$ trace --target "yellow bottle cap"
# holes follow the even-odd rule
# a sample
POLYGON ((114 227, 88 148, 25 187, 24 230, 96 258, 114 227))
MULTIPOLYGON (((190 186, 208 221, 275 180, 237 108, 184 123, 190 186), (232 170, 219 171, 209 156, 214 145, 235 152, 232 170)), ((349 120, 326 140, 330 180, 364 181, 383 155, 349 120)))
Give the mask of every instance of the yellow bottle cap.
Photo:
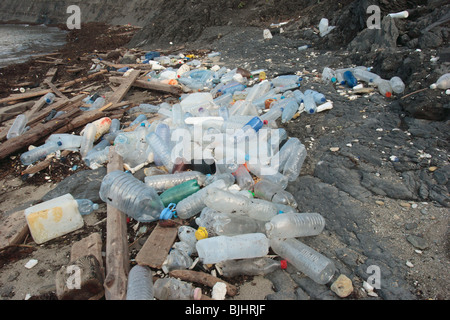
POLYGON ((207 228, 201 227, 200 227, 196 230, 195 235, 196 239, 199 240, 208 238, 208 233, 206 229, 207 228))

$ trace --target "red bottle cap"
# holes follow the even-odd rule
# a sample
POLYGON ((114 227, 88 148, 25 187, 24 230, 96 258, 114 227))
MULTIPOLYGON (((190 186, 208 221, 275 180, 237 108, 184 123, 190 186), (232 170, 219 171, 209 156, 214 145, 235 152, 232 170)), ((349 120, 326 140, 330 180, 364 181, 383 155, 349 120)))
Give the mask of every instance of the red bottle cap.
POLYGON ((390 98, 392 95, 392 93, 390 92, 386 92, 386 97, 390 98))
POLYGON ((263 124, 267 125, 268 124, 268 120, 264 120, 263 123, 263 124))
POLYGON ((286 269, 287 267, 287 261, 286 260, 282 260, 281 259, 280 264, 281 269, 286 269))

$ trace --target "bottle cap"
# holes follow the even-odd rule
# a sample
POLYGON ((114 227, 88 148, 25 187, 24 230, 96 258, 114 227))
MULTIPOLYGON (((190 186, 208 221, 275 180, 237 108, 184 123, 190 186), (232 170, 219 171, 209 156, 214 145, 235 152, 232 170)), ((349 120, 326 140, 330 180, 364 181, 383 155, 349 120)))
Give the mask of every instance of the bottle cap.
POLYGON ((170 203, 167 208, 163 209, 160 215, 160 220, 167 220, 172 218, 176 212, 175 208, 176 206, 176 204, 172 203, 170 203))
POLYGON ((263 123, 263 124, 267 125, 268 124, 268 120, 264 120, 263 123))
POLYGON ((196 230, 195 235, 196 239, 199 240, 205 239, 208 238, 208 233, 206 229, 207 228, 201 227, 200 227, 196 230))
POLYGON ((386 97, 390 98, 392 95, 392 93, 390 92, 386 92, 385 96, 386 94, 386 97))
POLYGON ((281 259, 280 264, 281 269, 286 269, 287 267, 287 261, 286 260, 282 260, 281 259))
POLYGON ((436 83, 432 83, 434 84, 430 85, 430 89, 436 89, 437 87, 436 83))

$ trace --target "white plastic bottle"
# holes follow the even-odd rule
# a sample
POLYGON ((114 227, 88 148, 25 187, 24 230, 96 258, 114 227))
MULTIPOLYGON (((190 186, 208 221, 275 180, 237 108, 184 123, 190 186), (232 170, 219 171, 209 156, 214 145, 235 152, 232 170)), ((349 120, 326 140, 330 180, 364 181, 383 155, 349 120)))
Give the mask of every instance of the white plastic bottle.
POLYGON ((21 114, 16 117, 16 118, 9 130, 6 137, 9 141, 9 139, 17 137, 23 134, 25 130, 28 120, 26 115, 25 114, 21 114))
POLYGON ((263 276, 280 269, 286 269, 287 265, 287 261, 285 260, 278 261, 267 257, 262 257, 258 258, 247 259, 237 260, 229 260, 221 262, 216 265, 221 271, 223 276, 229 278, 234 277, 239 275, 256 276, 263 276))
POLYGON ((405 89, 405 85, 401 78, 397 76, 393 76, 389 81, 393 92, 399 94, 403 93, 405 89))
POLYGON ((293 238, 319 235, 323 230, 325 226, 325 220, 319 213, 283 213, 272 218, 269 222, 265 224, 266 233, 267 237, 271 238, 275 237, 282 238, 293 238))
POLYGON ((89 152, 87 156, 83 159, 86 165, 87 166, 93 170, 94 170, 106 163, 108 161, 110 149, 107 147, 103 149, 95 152, 89 152))
POLYGON ((80 153, 83 159, 84 158, 85 158, 87 154, 93 147, 94 142, 97 131, 96 127, 93 123, 89 123, 85 128, 83 134, 83 138, 81 142, 80 149, 80 153))
POLYGON ((390 80, 380 79, 374 83, 377 85, 377 86, 380 93, 381 94, 386 97, 389 98, 392 96, 392 88, 389 81, 390 80))
POLYGON ((203 264, 212 264, 228 260, 237 259, 244 259, 260 257, 267 255, 269 250, 269 239, 262 233, 248 233, 250 234, 245 234, 233 236, 218 236, 199 240, 196 246, 199 257, 203 264))
POLYGON ((270 245, 272 249, 276 254, 285 259, 298 270, 306 275, 318 284, 327 284, 332 278, 336 270, 334 263, 329 259, 315 250, 299 241, 298 239, 294 238, 283 239, 281 238, 270 238, 270 245))
POLYGON ((202 296, 201 288, 196 288, 191 284, 187 282, 174 278, 161 278, 156 280, 153 286, 154 297, 159 300, 200 300, 202 296))
POLYGON ((435 83, 430 86, 431 89, 442 89, 444 90, 450 88, 450 73, 447 73, 438 78, 438 79, 435 83))
POLYGON ((159 219, 161 212, 164 208, 164 206, 157 192, 152 188, 147 186, 141 181, 130 174, 118 170, 107 174, 102 181, 99 193, 101 200, 109 204, 131 217, 140 222, 151 222, 159 219))
POLYGON ((44 101, 48 104, 52 104, 53 103, 55 98, 55 94, 54 94, 50 92, 51 93, 47 93, 44 97, 44 101))
POLYGON ((140 265, 135 265, 130 271, 128 275, 127 292, 126 300, 154 300, 152 271, 149 267, 140 265))

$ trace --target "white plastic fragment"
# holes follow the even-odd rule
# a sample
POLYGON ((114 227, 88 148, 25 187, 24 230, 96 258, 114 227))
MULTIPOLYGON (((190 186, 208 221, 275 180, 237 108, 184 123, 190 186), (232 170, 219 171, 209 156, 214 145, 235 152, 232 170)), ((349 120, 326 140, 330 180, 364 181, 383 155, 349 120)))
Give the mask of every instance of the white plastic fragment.
POLYGON ((391 13, 387 15, 390 16, 390 17, 395 19, 396 18, 402 19, 403 18, 408 18, 409 14, 409 12, 405 10, 405 11, 398 12, 396 13, 391 13))
POLYGON ((224 300, 226 295, 227 290, 226 288, 226 284, 222 282, 218 282, 213 286, 212 291, 212 299, 215 300, 224 300))
POLYGON ((272 34, 269 29, 265 29, 263 32, 263 35, 264 39, 271 39, 273 38, 272 34))
POLYGON ((38 261, 39 260, 33 259, 29 260, 25 265, 25 268, 30 269, 31 269, 35 266, 37 265, 38 261))

